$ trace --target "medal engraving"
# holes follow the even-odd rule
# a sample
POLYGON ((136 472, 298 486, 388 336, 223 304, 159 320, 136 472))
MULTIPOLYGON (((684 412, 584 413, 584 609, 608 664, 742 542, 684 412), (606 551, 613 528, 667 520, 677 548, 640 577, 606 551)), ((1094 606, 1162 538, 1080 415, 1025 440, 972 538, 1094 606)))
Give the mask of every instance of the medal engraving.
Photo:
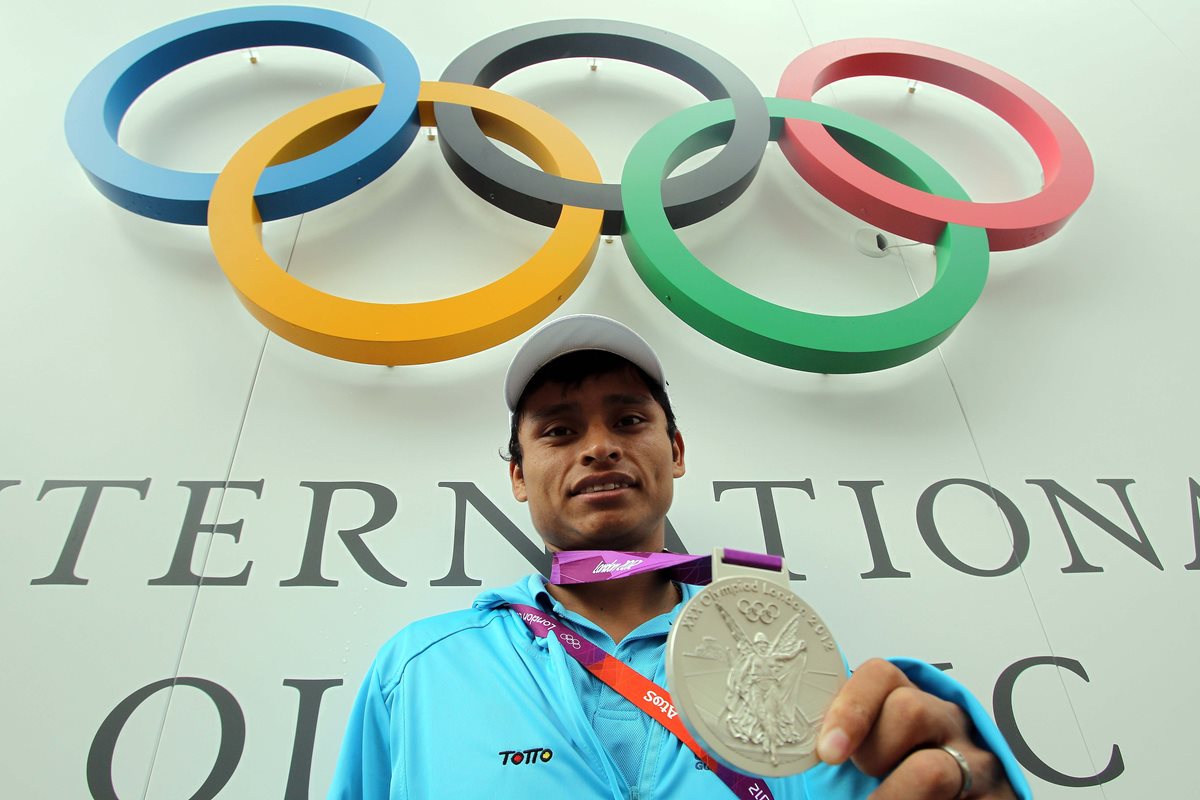
POLYGON ((766 776, 784 776, 798 773, 817 763, 815 748, 826 708, 846 678, 838 646, 818 615, 790 590, 770 580, 741 576, 719 579, 695 596, 685 607, 673 627, 668 644, 667 664, 668 688, 689 730, 720 760, 739 771, 766 776))

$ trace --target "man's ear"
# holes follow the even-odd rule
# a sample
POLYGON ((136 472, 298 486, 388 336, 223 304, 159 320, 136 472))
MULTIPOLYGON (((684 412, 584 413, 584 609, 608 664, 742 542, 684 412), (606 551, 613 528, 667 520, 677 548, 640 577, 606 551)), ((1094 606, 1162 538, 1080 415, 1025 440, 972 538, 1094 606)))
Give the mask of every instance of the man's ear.
POLYGON ((686 470, 684 459, 684 441, 681 433, 677 430, 674 435, 672 443, 672 449, 674 468, 673 473, 673 477, 678 478, 683 476, 686 470))
POLYGON ((527 492, 522 467, 514 460, 509 463, 509 469, 513 495, 516 500, 523 502, 527 502, 527 492))

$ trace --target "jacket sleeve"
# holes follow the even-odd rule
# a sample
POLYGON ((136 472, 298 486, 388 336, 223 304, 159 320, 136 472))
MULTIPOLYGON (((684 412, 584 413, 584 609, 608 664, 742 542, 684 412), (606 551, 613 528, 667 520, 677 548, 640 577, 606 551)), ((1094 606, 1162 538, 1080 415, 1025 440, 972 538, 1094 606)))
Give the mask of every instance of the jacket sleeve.
POLYGON ((1014 755, 995 722, 983 706, 961 683, 930 664, 913 659, 895 657, 891 661, 915 684, 923 690, 939 698, 957 704, 968 714, 983 745, 997 757, 1018 800, 1032 800, 1031 789, 1014 755))
POLYGON ((401 693, 397 691, 388 696, 383 691, 379 664, 377 660, 368 672, 359 690, 348 721, 336 769, 328 794, 328 800, 405 800, 404 764, 398 755, 404 723, 403 709, 399 707, 401 693))

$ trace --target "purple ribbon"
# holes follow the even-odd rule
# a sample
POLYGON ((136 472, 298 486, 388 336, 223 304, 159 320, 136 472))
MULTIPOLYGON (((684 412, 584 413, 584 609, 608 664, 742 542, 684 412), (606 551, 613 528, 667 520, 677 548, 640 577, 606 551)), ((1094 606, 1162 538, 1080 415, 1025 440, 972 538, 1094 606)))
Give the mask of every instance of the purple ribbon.
MULTIPOLYGON (((683 555, 664 552, 657 553, 596 550, 575 550, 554 552, 550 581, 551 584, 563 585, 596 582, 619 579, 654 571, 667 570, 671 580, 694 585, 707 585, 712 579, 711 555, 683 555)), ((783 563, 780 557, 726 548, 723 562, 773 571, 782 571, 783 563)))

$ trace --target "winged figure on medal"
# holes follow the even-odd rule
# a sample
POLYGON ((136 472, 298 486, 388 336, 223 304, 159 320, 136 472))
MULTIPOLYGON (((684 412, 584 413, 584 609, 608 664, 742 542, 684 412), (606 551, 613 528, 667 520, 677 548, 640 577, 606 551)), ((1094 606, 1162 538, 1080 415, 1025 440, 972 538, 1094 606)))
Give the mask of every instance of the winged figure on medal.
POLYGON ((736 643, 737 655, 733 659, 726 683, 725 707, 722 714, 727 731, 737 740, 760 747, 774 765, 778 765, 778 751, 780 747, 795 746, 806 755, 812 752, 823 714, 809 720, 794 698, 804 674, 807 657, 807 644, 801 637, 802 618, 796 614, 786 623, 773 642, 762 630, 750 636, 720 603, 714 603, 736 643))

